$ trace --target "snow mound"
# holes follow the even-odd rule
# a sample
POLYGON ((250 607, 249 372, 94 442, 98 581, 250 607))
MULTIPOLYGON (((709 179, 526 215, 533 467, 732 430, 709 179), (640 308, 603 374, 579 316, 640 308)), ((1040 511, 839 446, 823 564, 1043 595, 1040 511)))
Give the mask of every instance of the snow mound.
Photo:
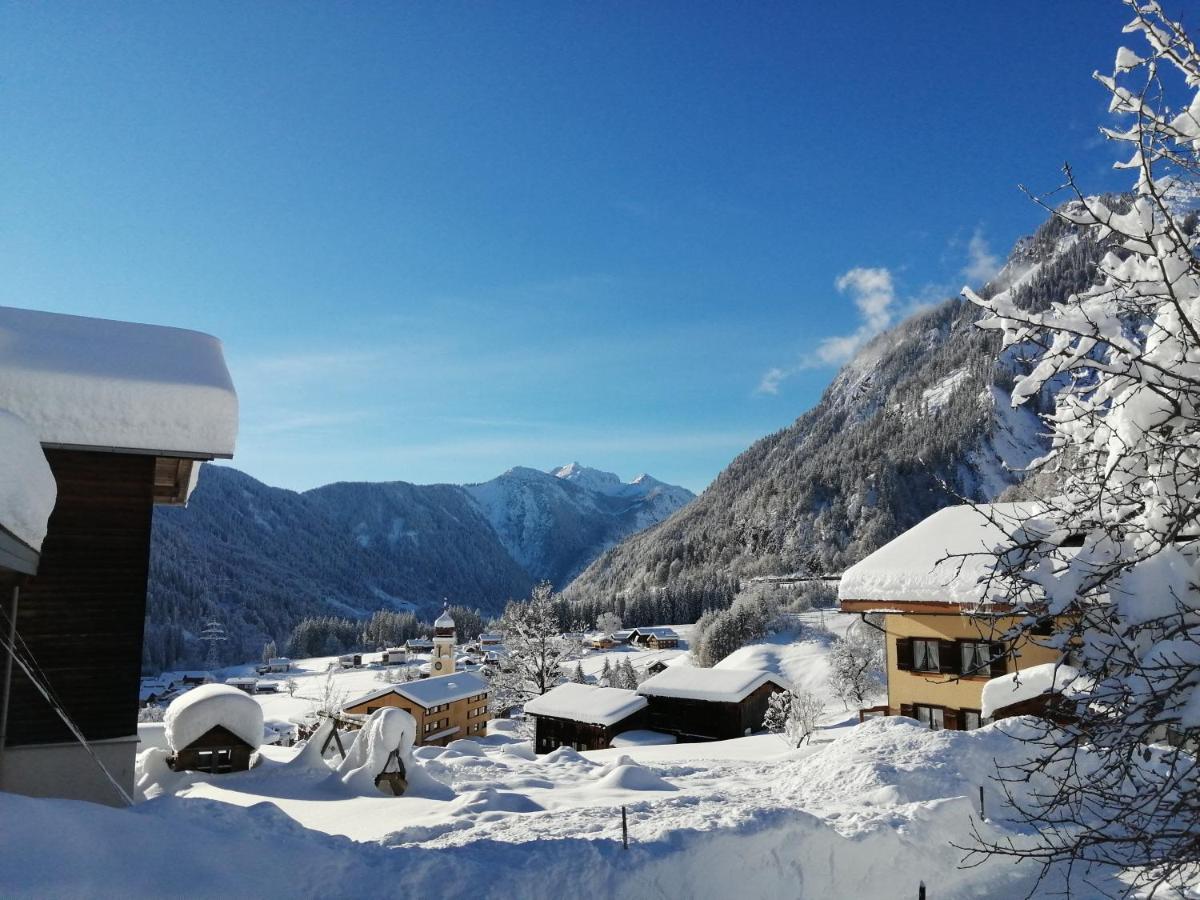
POLYGON ((485 757, 486 753, 481 745, 474 741, 466 739, 459 739, 449 743, 446 748, 447 750, 459 753, 465 756, 481 757, 485 757))
POLYGON ((678 788, 647 769, 637 765, 620 765, 599 780, 598 785, 604 788, 613 789, 639 791, 676 791, 678 788))
POLYGON ((456 802, 452 815, 459 816, 476 815, 482 813, 525 813, 542 811, 544 807, 522 794, 488 788, 462 795, 456 802))
POLYGON ((584 757, 579 752, 568 746, 562 746, 546 754, 542 759, 543 763, 551 765, 566 764, 584 764, 591 765, 591 761, 584 757))
POLYGON ((344 760, 339 764, 332 777, 352 793, 362 796, 377 796, 385 792, 375 785, 375 777, 383 771, 393 751, 398 749, 400 760, 404 764, 407 786, 405 797, 416 796, 432 799, 451 799, 455 794, 450 788, 435 779, 422 768, 412 752, 416 733, 416 722, 409 713, 395 707, 384 707, 372 713, 360 731, 344 760))
POLYGON ((989 719, 998 709, 1050 693, 1062 693, 1068 696, 1082 687, 1082 680, 1078 671, 1070 666, 1058 663, 1048 663, 1030 667, 989 680, 983 687, 981 716, 989 719))
POLYGON ((254 748, 260 747, 264 735, 262 707, 251 697, 239 689, 222 684, 208 684, 196 687, 172 701, 164 715, 165 738, 172 751, 177 752, 186 747, 213 728, 220 725, 254 748))
POLYGON ((614 748, 667 745, 676 744, 676 739, 674 735, 643 729, 635 729, 620 734, 611 739, 610 746, 614 748))
POLYGON ((637 764, 633 758, 626 754, 620 754, 614 759, 610 761, 597 771, 597 777, 603 777, 611 773, 622 766, 632 766, 637 764))
POLYGON ((36 435, 26 421, 0 408, 0 457, 3 461, 0 471, 0 527, 6 529, 31 548, 40 551, 46 531, 47 522, 56 502, 57 486, 36 435))
POLYGON ((41 443, 147 450, 170 456, 175 453, 232 457, 237 433, 237 400, 218 339, 205 334, 179 329, 5 307, 0 307, 0 407, 28 421, 41 443))

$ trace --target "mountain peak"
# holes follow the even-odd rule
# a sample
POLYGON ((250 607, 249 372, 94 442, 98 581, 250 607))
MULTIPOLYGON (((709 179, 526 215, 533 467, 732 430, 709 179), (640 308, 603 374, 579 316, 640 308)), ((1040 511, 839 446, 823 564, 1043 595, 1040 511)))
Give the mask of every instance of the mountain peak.
POLYGON ((604 493, 609 493, 619 490, 623 487, 622 481, 616 474, 584 466, 576 461, 552 470, 548 473, 560 479, 569 481, 587 489, 604 493))

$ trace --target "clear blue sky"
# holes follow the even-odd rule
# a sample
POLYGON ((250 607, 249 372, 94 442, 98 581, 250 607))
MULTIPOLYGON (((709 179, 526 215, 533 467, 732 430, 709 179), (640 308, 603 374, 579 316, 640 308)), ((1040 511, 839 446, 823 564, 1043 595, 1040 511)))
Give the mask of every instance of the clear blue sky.
POLYGON ((787 425, 817 400, 846 344, 920 302, 950 295, 1043 218, 1016 187, 1053 188, 1067 159, 1094 190, 1125 186, 1096 134, 1107 100, 1090 73, 1109 70, 1126 16, 1118 0, 984 3, 318 3, 4 4, 0 10, 0 304, 192 327, 221 336, 242 403, 237 466, 270 483, 300 489, 335 480, 479 481, 519 464, 545 468, 575 459, 630 477, 642 471, 699 490, 754 439, 787 425))

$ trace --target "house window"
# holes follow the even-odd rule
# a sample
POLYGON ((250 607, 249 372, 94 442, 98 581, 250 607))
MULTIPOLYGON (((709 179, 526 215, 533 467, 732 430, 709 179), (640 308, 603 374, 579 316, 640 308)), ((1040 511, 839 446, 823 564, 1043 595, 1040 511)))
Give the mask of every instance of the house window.
POLYGON ((973 730, 981 727, 982 722, 980 711, 976 710, 962 709, 959 713, 959 724, 960 730, 973 730))
POLYGON ((968 675, 986 675, 990 677, 990 664, 992 656, 992 648, 990 642, 964 641, 960 643, 961 657, 961 674, 968 675))
POLYGON ((936 672, 940 671, 939 652, 939 645, 937 640, 912 639, 913 659, 913 669, 920 671, 929 671, 936 672))
MULTIPOLYGON (((944 717, 944 711, 942 707, 921 705, 914 705, 914 712, 917 719, 932 730, 943 730, 945 726, 944 717)), ((936 653, 936 642, 934 642, 934 648, 936 653)))

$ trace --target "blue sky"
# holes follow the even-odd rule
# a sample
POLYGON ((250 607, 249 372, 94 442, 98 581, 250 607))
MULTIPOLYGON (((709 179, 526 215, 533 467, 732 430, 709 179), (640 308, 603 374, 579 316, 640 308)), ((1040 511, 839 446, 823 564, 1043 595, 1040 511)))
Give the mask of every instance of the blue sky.
POLYGON ((546 468, 576 459, 630 477, 642 471, 699 490, 753 440, 789 424, 818 399, 849 345, 917 304, 956 294, 1044 217, 1016 188, 1052 189, 1066 160, 1093 190, 1124 187, 1095 131, 1108 105, 1091 72, 1109 70, 1126 16, 1120 2, 1002 3, 621 3, 3 4, 0 22, 0 304, 192 327, 221 336, 242 403, 237 466, 272 484, 301 489, 336 480, 482 481, 518 464, 546 468))

